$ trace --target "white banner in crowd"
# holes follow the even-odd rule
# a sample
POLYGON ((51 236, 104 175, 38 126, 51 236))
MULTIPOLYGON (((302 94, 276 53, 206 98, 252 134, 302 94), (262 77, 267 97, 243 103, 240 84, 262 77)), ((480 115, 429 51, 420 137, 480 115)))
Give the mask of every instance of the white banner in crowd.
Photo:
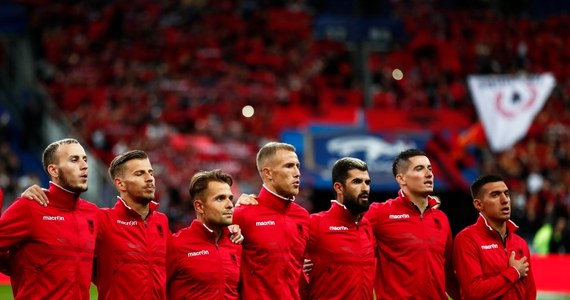
POLYGON ((519 140, 525 136, 536 115, 543 107, 555 84, 555 80, 551 72, 542 74, 522 75, 493 75, 485 76, 473 75, 468 77, 468 83, 479 117, 482 122, 491 150, 495 152, 501 152, 511 147, 519 140))

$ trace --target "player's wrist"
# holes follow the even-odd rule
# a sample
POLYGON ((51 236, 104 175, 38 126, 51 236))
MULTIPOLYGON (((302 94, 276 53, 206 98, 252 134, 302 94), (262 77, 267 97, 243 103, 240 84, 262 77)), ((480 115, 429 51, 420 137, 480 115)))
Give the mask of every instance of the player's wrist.
POLYGON ((514 268, 518 275, 519 280, 521 278, 521 274, 517 268, 514 266, 510 266, 514 268))

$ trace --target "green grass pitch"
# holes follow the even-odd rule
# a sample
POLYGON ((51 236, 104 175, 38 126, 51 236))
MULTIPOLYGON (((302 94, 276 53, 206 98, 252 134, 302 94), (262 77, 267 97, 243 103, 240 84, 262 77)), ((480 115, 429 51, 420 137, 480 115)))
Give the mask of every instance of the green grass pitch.
MULTIPOLYGON (((12 290, 10 285, 0 284, 0 300, 13 300, 12 290)), ((91 300, 97 300, 97 292, 96 287, 92 285, 91 288, 90 292, 90 296, 91 300)))
MULTIPOLYGON (((570 300, 570 295, 566 294, 541 293, 539 293, 537 299, 540 300, 570 300)), ((10 285, 0 285, 0 300, 13 300, 12 291, 10 285)), ((97 294, 96 287, 92 285, 90 292, 91 296, 91 300, 97 300, 97 294)))

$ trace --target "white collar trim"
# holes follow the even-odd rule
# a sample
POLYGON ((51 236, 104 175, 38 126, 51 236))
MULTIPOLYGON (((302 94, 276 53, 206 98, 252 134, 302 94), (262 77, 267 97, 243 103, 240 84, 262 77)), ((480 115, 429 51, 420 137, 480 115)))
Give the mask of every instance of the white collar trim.
POLYGON ((269 192, 279 198, 283 200, 294 202, 295 200, 295 196, 294 196, 291 198, 287 198, 277 194, 269 189, 267 187, 264 183, 263 186, 268 192, 269 192))

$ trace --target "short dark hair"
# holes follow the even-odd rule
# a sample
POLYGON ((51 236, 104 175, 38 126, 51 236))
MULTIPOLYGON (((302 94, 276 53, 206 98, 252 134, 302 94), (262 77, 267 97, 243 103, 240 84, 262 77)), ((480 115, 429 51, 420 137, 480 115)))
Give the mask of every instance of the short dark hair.
POLYGON ((368 171, 368 167, 366 163, 359 159, 351 157, 345 157, 336 161, 332 169, 332 183, 338 182, 344 185, 345 182, 348 177, 348 172, 353 169, 357 169, 361 171, 368 171))
POLYGON ((122 174, 124 170, 124 164, 129 161, 135 159, 148 159, 148 155, 144 151, 140 150, 132 150, 124 153, 115 157, 112 161, 108 171, 112 181, 114 180, 118 174, 122 174))
POLYGON ((57 163, 56 160, 56 153, 60 146, 66 144, 79 144, 79 142, 75 139, 70 138, 66 138, 54 142, 48 145, 43 152, 42 157, 42 161, 43 167, 45 172, 49 175, 48 169, 48 165, 57 163))
POLYGON ((396 177, 398 173, 402 172, 402 171, 408 167, 409 160, 411 157, 422 156, 426 156, 427 158, 427 154, 423 151, 418 149, 408 149, 399 153, 399 155, 397 156, 393 162, 392 167, 393 176, 396 177))
POLYGON ((215 169, 210 171, 201 171, 193 175, 190 183, 189 190, 189 194, 192 201, 202 197, 205 190, 207 189, 209 182, 215 181, 225 183, 232 187, 233 181, 232 176, 228 174, 223 172, 219 169, 215 169))
POLYGON ((471 195, 473 199, 478 198, 481 191, 481 189, 484 185, 488 183, 499 182, 504 182, 504 180, 501 176, 492 174, 488 175, 483 175, 478 178, 472 183, 470 187, 471 195))

